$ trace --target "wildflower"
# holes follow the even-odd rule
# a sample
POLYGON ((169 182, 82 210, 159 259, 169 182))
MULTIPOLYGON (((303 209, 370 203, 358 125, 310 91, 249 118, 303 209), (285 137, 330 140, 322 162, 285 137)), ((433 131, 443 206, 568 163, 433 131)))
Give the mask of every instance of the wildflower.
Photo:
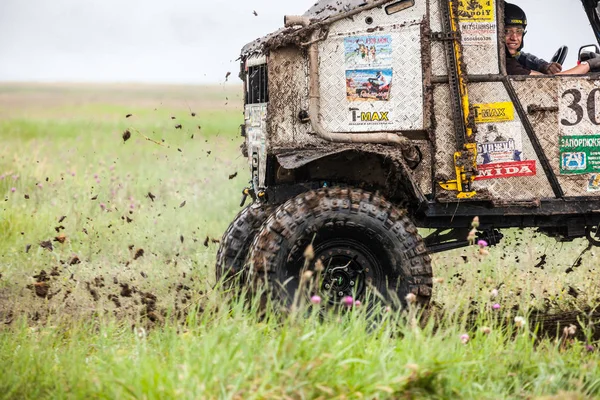
POLYGON ((309 244, 305 250, 303 255, 307 261, 310 261, 314 259, 314 249, 312 244, 309 244))
POLYGON ((479 217, 477 216, 473 218, 471 226, 476 229, 479 228, 480 224, 479 217))
POLYGON ((526 325, 526 321, 525 318, 518 316, 514 318, 515 325, 519 328, 521 328, 525 326, 526 325))
POLYGON ((489 255, 489 251, 485 248, 480 247, 479 250, 479 254, 483 256, 485 256, 489 255))
POLYGON ((386 306, 385 308, 385 312, 390 313, 392 310, 390 306, 386 306))
POLYGON ((440 278, 437 278, 433 281, 437 284, 441 284, 444 283, 444 278, 438 277, 440 278))
POLYGON ((357 307, 361 306, 361 304, 362 304, 360 300, 356 300, 354 303, 354 306, 357 307))
POLYGON ((460 339, 463 344, 467 344, 469 342, 470 338, 468 334, 464 334, 460 336, 460 339))
POLYGON ((310 280, 313 275, 313 271, 309 270, 306 270, 303 274, 303 279, 306 280, 310 280))
POLYGON ((497 303, 492 306, 493 310, 499 310, 501 307, 501 305, 497 303))
POLYGON ((316 305, 320 304, 322 300, 320 296, 316 295, 315 295, 311 297, 311 303, 316 305))
POLYGON ((73 171, 72 173, 71 171, 71 176, 75 177, 76 173, 73 171))
POLYGON ((325 269, 323 264, 321 260, 319 258, 315 263, 315 271, 317 272, 321 272, 325 269))
POLYGON ((592 345, 588 344, 587 346, 586 344, 586 350, 589 352, 593 352, 595 351, 595 347, 592 345))
POLYGON ((565 327, 563 331, 565 336, 573 336, 576 334, 577 328, 575 325, 571 324, 570 323, 569 327, 565 327))
POLYGON ((36 186, 41 189, 43 188, 43 184, 41 183, 37 183, 37 185, 36 186))
POLYGON ((491 328, 489 327, 481 327, 480 329, 483 334, 488 335, 491 333, 491 328))
POLYGON ((106 209, 106 205, 104 203, 100 203, 100 205, 99 205, 102 210, 105 210, 106 209))
POLYGON ((411 293, 410 293, 405 297, 406 301, 410 304, 415 304, 417 299, 415 294, 411 293))
POLYGON ((12 193, 16 192, 16 188, 14 187, 12 187, 11 190, 11 192, 14 192, 12 193))
POLYGON ((478 243, 477 243, 480 248, 484 248, 488 247, 488 243, 484 240, 479 240, 478 243))
POLYGON ((348 307, 350 307, 354 305, 354 300, 351 296, 347 296, 342 299, 342 304, 348 307))
POLYGON ((5 176, 6 175, 0 175, 0 180, 4 180, 5 176))
POLYGON ((493 289, 490 293, 491 298, 496 298, 498 295, 499 294, 498 289, 493 289))
POLYGON ((470 244, 474 244, 475 243, 477 230, 474 227, 469 233, 467 237, 467 241, 468 240, 470 244))

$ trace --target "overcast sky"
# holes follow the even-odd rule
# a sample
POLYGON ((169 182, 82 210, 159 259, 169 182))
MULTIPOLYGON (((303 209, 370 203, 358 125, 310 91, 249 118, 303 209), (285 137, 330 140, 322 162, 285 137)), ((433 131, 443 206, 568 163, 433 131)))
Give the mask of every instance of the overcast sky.
MULTIPOLYGON (((0 81, 53 81, 193 83, 222 82, 228 70, 237 75, 238 65, 235 61, 243 45, 281 27, 284 14, 303 14, 316 0, 45 0, 0 0, 0 81)), ((548 60, 560 45, 569 45, 571 52, 566 64, 573 67, 579 46, 596 42, 579 0, 513 0, 527 11, 529 22, 526 50, 548 60)))

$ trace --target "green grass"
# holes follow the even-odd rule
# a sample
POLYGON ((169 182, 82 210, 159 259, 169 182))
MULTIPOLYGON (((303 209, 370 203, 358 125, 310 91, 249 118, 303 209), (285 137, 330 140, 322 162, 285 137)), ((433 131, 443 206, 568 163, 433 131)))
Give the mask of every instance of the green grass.
POLYGON ((140 86, 25 85, 0 85, 0 368, 0 398, 471 398, 600 397, 599 352, 588 351, 593 331, 580 332, 582 341, 545 339, 532 324, 516 329, 513 317, 535 311, 550 312, 594 309, 600 297, 595 249, 587 253, 573 273, 565 273, 586 246, 583 241, 560 244, 529 231, 508 231, 506 241, 483 257, 473 247, 434 256, 435 283, 431 318, 415 324, 412 313, 382 313, 375 325, 361 308, 320 320, 317 315, 283 317, 273 313, 261 318, 255 308, 245 309, 242 301, 231 301, 223 291, 213 289, 216 243, 239 209, 240 192, 249 179, 246 160, 240 155, 239 125, 243 122, 238 87, 162 87, 140 86), (47 296, 36 296, 42 269, 47 273, 47 296), (51 241, 53 252, 39 246, 42 241, 51 241), (130 129, 132 138, 124 143, 122 133, 130 129), (461 335, 469 333, 470 341, 463 345, 461 335), (546 264, 535 267, 546 254, 546 264), (491 334, 480 331, 489 326, 491 334), (498 297, 490 295, 498 287, 498 297))

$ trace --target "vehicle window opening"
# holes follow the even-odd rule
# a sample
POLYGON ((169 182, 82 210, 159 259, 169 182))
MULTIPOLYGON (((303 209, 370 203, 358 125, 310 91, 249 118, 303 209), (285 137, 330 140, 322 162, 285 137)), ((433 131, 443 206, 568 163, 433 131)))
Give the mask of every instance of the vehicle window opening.
POLYGON ((268 103, 268 73, 267 64, 262 64, 257 66, 252 66, 248 68, 247 83, 248 90, 247 97, 247 104, 253 104, 268 103))

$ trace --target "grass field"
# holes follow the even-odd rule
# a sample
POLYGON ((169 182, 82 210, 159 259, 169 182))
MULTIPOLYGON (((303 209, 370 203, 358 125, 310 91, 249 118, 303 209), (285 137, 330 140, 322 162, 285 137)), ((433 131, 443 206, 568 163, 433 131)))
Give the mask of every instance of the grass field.
POLYGON ((130 85, 0 84, 0 245, 0 398, 233 398, 474 398, 600 398, 600 358, 595 340, 598 313, 586 318, 600 303, 597 250, 591 250, 573 267, 586 242, 558 243, 529 231, 511 231, 503 245, 490 249, 490 256, 480 256, 475 248, 454 251, 434 257, 435 288, 429 318, 417 319, 418 309, 394 314, 381 309, 375 324, 360 307, 322 321, 317 315, 259 316, 255 306, 245 310, 243 302, 214 287, 214 260, 220 237, 239 209, 241 191, 249 179, 246 160, 240 154, 239 126, 243 119, 239 87, 230 84, 211 87, 142 86, 130 85), (556 335, 543 336, 531 315, 539 315, 548 320, 556 313, 563 325, 544 324, 544 333, 557 331, 556 335), (562 335, 570 321, 578 325, 575 335, 562 335), (125 142, 122 135, 128 129, 132 137, 125 142))

